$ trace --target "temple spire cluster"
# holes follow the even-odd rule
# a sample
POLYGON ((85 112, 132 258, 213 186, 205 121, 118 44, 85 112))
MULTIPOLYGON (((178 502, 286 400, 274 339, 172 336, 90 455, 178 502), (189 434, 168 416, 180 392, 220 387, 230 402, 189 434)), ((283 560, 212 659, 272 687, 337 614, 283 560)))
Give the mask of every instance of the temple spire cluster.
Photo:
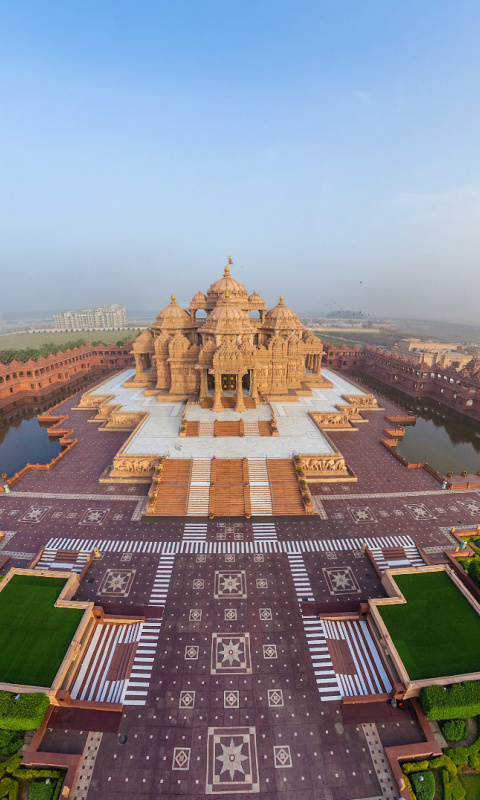
POLYGON ((222 396, 236 397, 236 411, 245 410, 244 396, 248 396, 257 402, 260 396, 279 396, 301 390, 306 381, 320 384, 322 347, 320 340, 304 327, 297 315, 284 303, 283 294, 276 306, 268 310, 261 296, 254 292, 249 295, 247 289, 230 274, 230 256, 222 277, 211 284, 205 294, 198 290, 186 310, 179 306, 173 293, 170 304, 160 312, 152 326, 139 336, 134 345, 136 372, 133 383, 152 388, 176 397, 198 395, 201 401, 210 396, 214 398, 213 411, 222 410, 222 396))

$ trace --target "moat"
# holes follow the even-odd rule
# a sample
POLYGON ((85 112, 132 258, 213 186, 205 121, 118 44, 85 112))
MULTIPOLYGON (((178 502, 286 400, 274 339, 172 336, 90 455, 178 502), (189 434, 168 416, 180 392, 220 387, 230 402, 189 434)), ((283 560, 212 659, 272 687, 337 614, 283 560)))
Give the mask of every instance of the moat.
MULTIPOLYGON (((472 474, 480 470, 480 426, 474 421, 460 415, 432 400, 413 398, 362 373, 354 376, 368 387, 391 400, 418 417, 415 425, 406 427, 404 439, 397 446, 398 453, 408 461, 414 463, 426 461, 444 475, 448 470, 458 475, 463 469, 472 474)), ((0 474, 7 473, 9 477, 29 463, 48 463, 62 450, 58 442, 49 438, 45 426, 41 426, 34 414, 8 423, 0 423, 0 474)))
POLYGON ((56 457, 62 449, 58 441, 49 438, 46 427, 39 424, 37 417, 33 415, 11 423, 0 425, 0 475, 5 473, 10 477, 20 470, 28 463, 35 463, 46 464, 56 457))
POLYGON ((398 453, 410 463, 427 462, 440 473, 445 474, 449 471, 458 475, 464 470, 469 473, 476 473, 480 468, 480 427, 478 423, 447 408, 434 400, 413 398, 365 374, 355 374, 356 379, 418 417, 416 424, 405 428, 405 435, 396 448, 398 453))

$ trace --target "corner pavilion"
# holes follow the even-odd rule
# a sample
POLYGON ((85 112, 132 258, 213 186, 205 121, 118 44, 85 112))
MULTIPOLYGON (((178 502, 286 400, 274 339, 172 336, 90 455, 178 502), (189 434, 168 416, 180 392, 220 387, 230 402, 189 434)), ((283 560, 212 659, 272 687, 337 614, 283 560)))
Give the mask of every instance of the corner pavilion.
POLYGON ((173 294, 170 304, 160 312, 152 326, 141 334, 134 344, 136 371, 130 386, 151 387, 176 397, 198 395, 201 403, 209 396, 213 398, 212 411, 223 411, 222 398, 234 398, 236 411, 245 412, 245 397, 250 397, 255 405, 261 394, 267 396, 294 395, 305 388, 305 380, 316 386, 329 384, 321 379, 322 343, 300 321, 296 314, 284 304, 282 296, 275 307, 268 311, 262 298, 255 292, 249 295, 245 287, 230 275, 230 267, 226 266, 222 277, 210 286, 206 295, 199 291, 190 302, 188 311, 178 305, 173 294), (198 316, 198 312, 206 312, 206 316, 198 316))

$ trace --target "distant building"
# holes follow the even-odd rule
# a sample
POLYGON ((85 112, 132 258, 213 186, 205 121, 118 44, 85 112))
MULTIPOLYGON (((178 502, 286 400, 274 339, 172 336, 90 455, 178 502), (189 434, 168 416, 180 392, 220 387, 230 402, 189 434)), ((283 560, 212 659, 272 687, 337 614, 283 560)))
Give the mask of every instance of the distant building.
POLYGON ((457 369, 461 368, 471 361, 471 355, 465 346, 459 343, 445 342, 437 342, 429 340, 423 340, 416 338, 404 338, 399 340, 394 346, 393 350, 405 356, 414 363, 423 364, 430 366, 437 364, 443 367, 447 367, 451 366, 457 369))
POLYGON ((54 314, 55 328, 61 331, 76 331, 120 329, 127 324, 126 305, 111 305, 105 307, 87 308, 80 311, 60 313, 54 314))

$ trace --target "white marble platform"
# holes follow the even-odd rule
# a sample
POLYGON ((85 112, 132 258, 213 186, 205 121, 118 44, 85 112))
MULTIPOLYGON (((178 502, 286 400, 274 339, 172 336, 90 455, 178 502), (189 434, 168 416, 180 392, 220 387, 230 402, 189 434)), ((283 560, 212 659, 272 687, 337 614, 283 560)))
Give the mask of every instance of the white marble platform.
MULTIPOLYGON (((298 453, 328 454, 335 451, 308 416, 309 411, 334 411, 337 403, 344 404, 341 394, 365 394, 361 390, 342 377, 328 370, 322 370, 325 377, 333 383, 333 389, 314 388, 310 397, 300 397, 297 402, 271 403, 275 411, 279 436, 275 437, 248 436, 244 437, 180 437, 179 432, 184 404, 163 402, 159 403, 155 396, 145 397, 144 389, 124 389, 123 384, 133 376, 135 370, 129 369, 92 391, 92 394, 115 394, 114 402, 121 405, 123 411, 149 411, 149 416, 141 425, 125 449, 124 453, 166 455, 173 458, 243 458, 289 458, 298 453)), ((188 409, 188 420, 209 420, 216 419, 230 421, 242 418, 246 421, 271 419, 270 406, 260 405, 241 414, 232 410, 215 413, 193 403, 188 409)))

